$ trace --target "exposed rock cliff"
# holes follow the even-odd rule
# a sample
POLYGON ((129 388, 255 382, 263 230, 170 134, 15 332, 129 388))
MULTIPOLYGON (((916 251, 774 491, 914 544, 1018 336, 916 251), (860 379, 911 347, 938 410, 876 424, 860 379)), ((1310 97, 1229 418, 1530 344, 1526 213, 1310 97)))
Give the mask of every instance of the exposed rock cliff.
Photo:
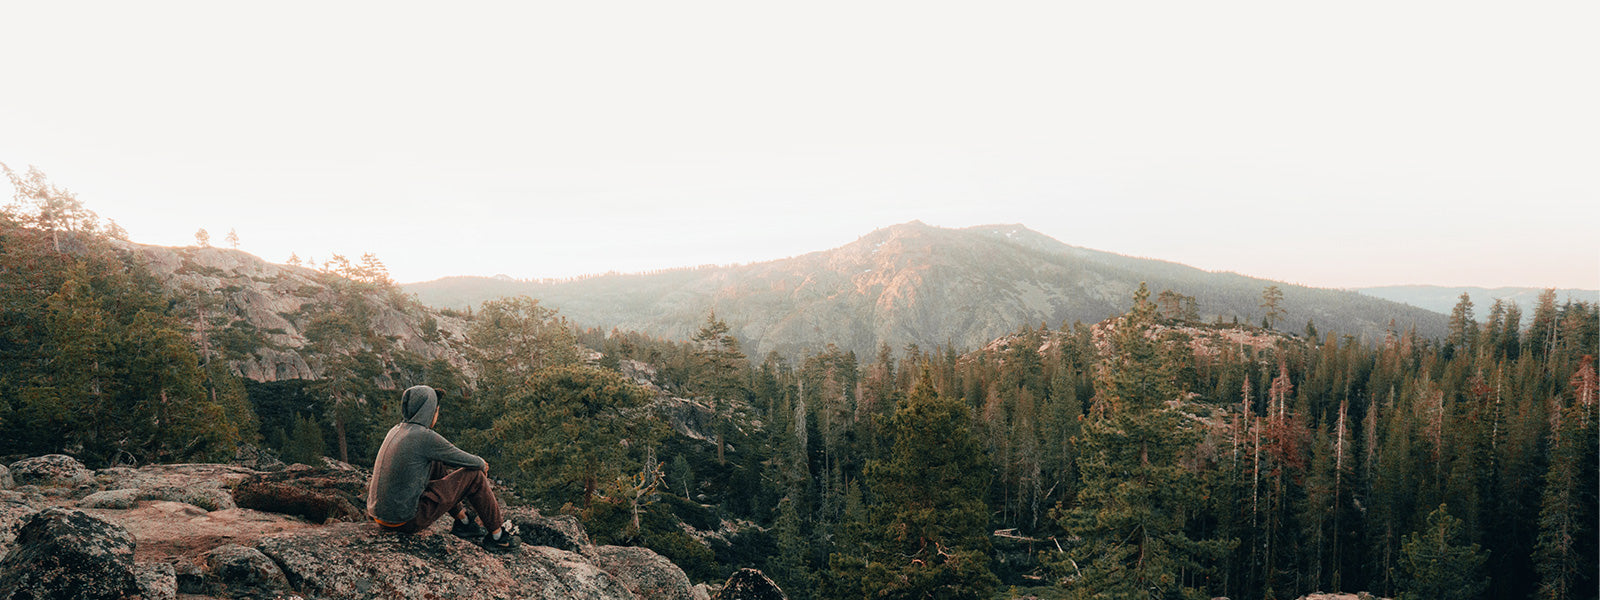
POLYGON ((257 381, 318 378, 323 372, 322 358, 310 351, 307 328, 321 311, 349 311, 346 294, 358 296, 366 326, 387 347, 361 348, 380 353, 406 351, 427 360, 443 359, 459 367, 466 366, 458 346, 464 336, 466 320, 421 306, 393 288, 378 286, 353 287, 343 278, 311 269, 271 263, 245 252, 220 248, 166 247, 119 242, 119 247, 140 256, 156 279, 179 300, 195 330, 196 341, 225 357, 238 374, 257 381))

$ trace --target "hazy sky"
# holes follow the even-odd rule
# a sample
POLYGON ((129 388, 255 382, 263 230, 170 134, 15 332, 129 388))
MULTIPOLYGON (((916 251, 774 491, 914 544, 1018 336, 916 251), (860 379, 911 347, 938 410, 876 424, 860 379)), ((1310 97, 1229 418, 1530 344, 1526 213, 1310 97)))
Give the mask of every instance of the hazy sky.
POLYGON ((940 227, 1018 222, 1070 244, 1318 286, 1342 287, 1410 283, 1600 288, 1600 4, 1593 2, 873 2, 560 2, 528 4, 284 2, 262 3, 8 3, 0 13, 0 163, 37 166, 141 242, 182 246, 203 226, 217 243, 235 227, 245 249, 273 260, 375 252, 401 282, 464 274, 542 277, 774 259, 845 244, 872 230, 917 218, 940 227))

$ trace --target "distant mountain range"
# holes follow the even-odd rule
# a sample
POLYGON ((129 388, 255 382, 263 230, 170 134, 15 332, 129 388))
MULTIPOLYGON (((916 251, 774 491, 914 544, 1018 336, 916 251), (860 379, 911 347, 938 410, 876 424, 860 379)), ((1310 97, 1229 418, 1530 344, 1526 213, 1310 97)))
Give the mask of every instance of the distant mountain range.
POLYGON ((402 286, 428 305, 460 309, 497 297, 523 294, 536 298, 580 326, 620 327, 673 339, 688 339, 712 310, 731 326, 753 357, 774 351, 790 355, 832 344, 868 356, 883 342, 897 349, 913 342, 927 349, 939 345, 971 350, 1024 325, 1057 327, 1077 321, 1093 323, 1126 311, 1140 282, 1147 282, 1153 296, 1166 288, 1196 298, 1201 319, 1260 323, 1262 289, 1276 284, 1283 292, 1281 329, 1300 333, 1310 319, 1321 329, 1372 339, 1381 336, 1392 318, 1400 329, 1415 327, 1424 336, 1443 336, 1447 319, 1435 312, 1348 291, 1307 287, 1226 273, 1209 272, 1171 262, 1130 257, 1068 245, 1017 224, 948 229, 912 222, 875 231, 846 246, 775 261, 735 266, 689 268, 642 274, 614 274, 558 281, 525 281, 480 277, 453 277, 402 286))
MULTIPOLYGON (((1514 302, 1522 309, 1523 322, 1530 322, 1539 295, 1545 288, 1509 287, 1494 288, 1433 286, 1429 285, 1404 285, 1361 288, 1354 290, 1365 295, 1403 303, 1447 315, 1452 312, 1462 293, 1467 293, 1474 306, 1474 313, 1480 323, 1496 299, 1514 302)), ((1566 289, 1556 289, 1556 300, 1558 304, 1573 301, 1600 302, 1600 290, 1566 289)))

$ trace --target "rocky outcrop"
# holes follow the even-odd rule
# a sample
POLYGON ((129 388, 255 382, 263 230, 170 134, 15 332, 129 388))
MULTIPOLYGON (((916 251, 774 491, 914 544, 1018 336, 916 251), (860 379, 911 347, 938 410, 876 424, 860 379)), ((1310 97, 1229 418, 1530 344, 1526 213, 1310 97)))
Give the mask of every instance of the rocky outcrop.
POLYGON ((94 482, 94 474, 80 462, 66 455, 55 454, 23 459, 9 465, 10 474, 16 485, 28 485, 58 487, 73 487, 94 482))
MULTIPOLYGON (((318 378, 324 361, 307 350, 309 341, 304 332, 313 317, 306 309, 337 304, 338 294, 331 284, 341 282, 339 277, 307 268, 270 263, 246 252, 221 248, 167 247, 119 242, 120 248, 142 259, 149 271, 177 298, 188 300, 205 294, 207 317, 225 319, 243 335, 234 337, 258 341, 246 356, 229 358, 230 367, 242 376, 258 381, 318 378)), ((377 338, 392 340, 394 349, 412 352, 426 360, 442 359, 463 368, 467 365, 461 353, 449 340, 464 340, 465 320, 422 307, 391 290, 375 288, 360 292, 362 301, 372 309, 368 324, 377 338)))
POLYGON ((127 531, 115 524, 78 511, 52 507, 32 515, 18 533, 15 544, 0 562, 0 599, 118 599, 139 594, 140 590, 133 563, 135 540, 127 531))
POLYGON ((75 501, 68 497, 0 490, 0 600, 28 598, 139 598, 165 600, 189 594, 217 598, 575 598, 595 600, 708 600, 705 586, 692 586, 681 569, 647 548, 595 546, 577 518, 565 515, 546 516, 527 506, 507 509, 508 518, 518 525, 524 544, 506 554, 493 553, 449 534, 448 518, 417 534, 395 534, 347 513, 363 505, 367 474, 340 462, 315 466, 297 465, 269 474, 232 465, 161 465, 101 470, 77 488, 101 489, 75 501), (188 503, 148 498, 163 490, 229 489, 244 490, 239 506, 209 510, 188 503), (247 508, 260 502, 282 513, 247 508))
POLYGON ((712 596, 712 600, 787 600, 786 596, 778 586, 762 572, 758 570, 745 568, 740 570, 730 577, 719 592, 712 596))
POLYGON ((332 520, 363 521, 368 475, 354 468, 318 467, 296 464, 278 472, 254 474, 238 484, 233 491, 234 502, 240 507, 269 512, 298 515, 316 523, 332 520))
POLYGON ((715 443, 715 424, 718 418, 714 409, 700 402, 670 396, 663 393, 651 401, 650 407, 675 433, 702 442, 715 443))
POLYGON ((689 580, 683 571, 665 558, 647 548, 614 546, 602 546, 595 549, 595 562, 603 569, 614 576, 641 598, 668 600, 695 600, 689 580))
POLYGON ((264 537, 255 546, 282 567, 290 584, 303 595, 326 599, 451 597, 497 599, 524 598, 577 598, 595 600, 632 600, 636 597, 616 578, 599 569, 579 554, 547 547, 525 546, 505 555, 492 554, 467 541, 438 531, 415 534, 401 534, 384 531, 371 523, 342 523, 290 533, 264 537))

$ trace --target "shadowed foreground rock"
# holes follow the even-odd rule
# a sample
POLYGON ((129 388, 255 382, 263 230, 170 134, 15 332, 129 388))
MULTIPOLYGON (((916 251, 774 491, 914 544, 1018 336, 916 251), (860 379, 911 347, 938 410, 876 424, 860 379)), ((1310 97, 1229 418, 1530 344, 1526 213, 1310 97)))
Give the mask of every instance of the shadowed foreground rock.
POLYGON ((341 523, 289 533, 264 536, 255 547, 282 567, 290 585, 304 596, 329 599, 426 598, 566 598, 596 600, 633 600, 637 597, 619 580, 576 553, 540 546, 523 546, 508 554, 492 554, 473 544, 437 530, 416 534, 387 533, 371 523, 341 523))
POLYGON ((787 600, 786 596, 774 582, 759 570, 746 568, 740 570, 729 578, 723 587, 716 595, 712 596, 713 600, 787 600))
POLYGON ((302 516, 316 524, 329 520, 350 521, 364 521, 363 510, 367 488, 367 475, 357 470, 310 466, 295 464, 281 471, 254 475, 241 482, 233 491, 233 501, 240 507, 269 512, 302 516))
POLYGON ((0 600, 36 599, 114 599, 138 595, 140 591, 133 564, 135 539, 120 526, 79 511, 57 508, 48 508, 31 516, 19 532, 14 546, 0 562, 0 600))
POLYGON ((545 546, 586 555, 592 555, 594 546, 582 525, 575 517, 568 515, 544 516, 537 509, 522 507, 508 509, 505 516, 521 530, 519 536, 525 544, 537 546, 545 546))

